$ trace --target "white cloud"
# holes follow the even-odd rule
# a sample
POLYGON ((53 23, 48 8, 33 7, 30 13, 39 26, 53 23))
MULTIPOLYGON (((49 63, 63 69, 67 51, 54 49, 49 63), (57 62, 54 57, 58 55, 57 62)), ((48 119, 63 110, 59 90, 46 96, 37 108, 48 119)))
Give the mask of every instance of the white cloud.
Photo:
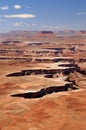
POLYGON ((30 24, 26 22, 20 22, 22 21, 19 22, 11 23, 12 26, 19 27, 24 27, 22 26, 26 27, 30 27, 28 28, 33 27, 37 27, 39 25, 35 23, 31 24, 30 24))
POLYGON ((64 25, 62 26, 55 26, 55 29, 65 29, 69 27, 65 25, 64 25))
POLYGON ((23 6, 19 5, 14 5, 15 10, 16 9, 19 9, 23 6))
POLYGON ((26 5, 22 5, 22 7, 30 9, 28 8, 32 8, 31 7, 26 5))
POLYGON ((38 25, 39 24, 33 23, 32 26, 34 27, 38 25))
POLYGON ((11 15, 4 15, 5 18, 26 18, 24 19, 28 18, 32 18, 36 17, 36 15, 30 14, 15 14, 11 15))
POLYGON ((63 26, 57 25, 59 26, 55 25, 42 25, 43 28, 50 29, 65 29, 69 27, 64 25, 63 26))
POLYGON ((4 6, 0 7, 1 10, 8 10, 10 8, 7 6, 4 6))
POLYGON ((78 13, 76 14, 78 15, 86 15, 86 12, 80 12, 78 13))
POLYGON ((30 27, 32 26, 28 23, 24 24, 28 27, 30 27))
POLYGON ((16 27, 19 27, 24 26, 23 23, 19 22, 18 22, 14 23, 15 28, 16 27))
POLYGON ((21 26, 21 24, 17 22, 13 25, 17 27, 21 26))

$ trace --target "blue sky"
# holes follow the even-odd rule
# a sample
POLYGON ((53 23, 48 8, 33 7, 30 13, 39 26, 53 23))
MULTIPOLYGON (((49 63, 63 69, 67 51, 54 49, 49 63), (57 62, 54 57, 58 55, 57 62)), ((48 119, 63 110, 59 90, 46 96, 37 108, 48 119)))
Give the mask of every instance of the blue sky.
POLYGON ((0 0, 0 32, 7 32, 11 30, 81 30, 81 29, 85 30, 86 28, 86 0, 0 0))

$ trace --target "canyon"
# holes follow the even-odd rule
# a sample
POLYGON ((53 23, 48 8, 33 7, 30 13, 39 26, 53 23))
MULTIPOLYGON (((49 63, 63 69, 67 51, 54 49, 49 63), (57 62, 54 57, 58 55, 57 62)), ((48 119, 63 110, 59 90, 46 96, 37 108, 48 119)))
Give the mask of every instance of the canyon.
POLYGON ((85 32, 80 31, 75 33, 73 31, 69 33, 67 31, 63 36, 63 32, 53 33, 55 32, 47 31, 33 32, 35 33, 25 31, 25 32, 10 33, 6 34, 1 34, 0 53, 0 130, 58 130, 85 130, 86 126, 86 41, 85 32))

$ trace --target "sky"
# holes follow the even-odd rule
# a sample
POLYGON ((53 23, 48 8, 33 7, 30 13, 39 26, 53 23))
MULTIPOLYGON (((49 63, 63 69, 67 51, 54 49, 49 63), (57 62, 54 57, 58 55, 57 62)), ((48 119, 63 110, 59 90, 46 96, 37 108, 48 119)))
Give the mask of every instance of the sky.
POLYGON ((6 32, 16 30, 35 30, 33 31, 42 30, 52 30, 56 31, 61 30, 86 30, 86 0, 0 0, 0 32, 6 32))

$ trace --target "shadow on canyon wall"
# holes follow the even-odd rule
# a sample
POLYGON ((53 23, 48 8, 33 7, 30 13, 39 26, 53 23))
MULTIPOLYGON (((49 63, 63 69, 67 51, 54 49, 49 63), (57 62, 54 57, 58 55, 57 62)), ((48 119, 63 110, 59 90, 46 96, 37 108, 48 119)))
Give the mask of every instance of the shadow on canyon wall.
POLYGON ((21 97, 30 99, 33 98, 40 98, 44 96, 55 92, 55 93, 60 92, 69 91, 69 89, 70 89, 74 90, 79 89, 73 85, 73 83, 69 84, 67 84, 63 86, 53 86, 41 89, 40 91, 35 92, 31 92, 19 94, 14 94, 10 96, 15 97, 21 97))

